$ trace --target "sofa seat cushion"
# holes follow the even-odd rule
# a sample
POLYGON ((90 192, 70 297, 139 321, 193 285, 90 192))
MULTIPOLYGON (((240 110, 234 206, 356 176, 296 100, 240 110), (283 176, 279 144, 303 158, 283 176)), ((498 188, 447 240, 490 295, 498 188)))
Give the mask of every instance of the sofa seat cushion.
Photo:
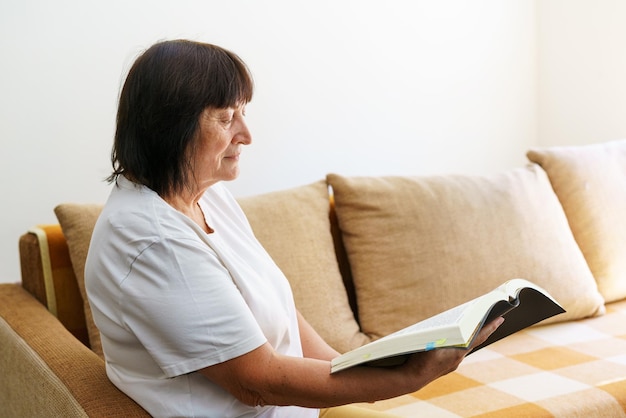
POLYGON ((597 281, 599 289, 607 302, 626 298, 626 139, 604 143, 580 146, 556 147, 530 150, 527 155, 530 160, 541 165, 547 173, 566 214, 575 237, 597 281))
POLYGON ((607 315, 583 320, 532 327, 499 341, 468 356, 456 371, 433 382, 421 390, 411 394, 365 406, 407 417, 437 416, 446 417, 467 417, 471 416, 492 417, 552 416, 557 417, 622 417, 626 415, 626 300, 607 305, 607 315))
POLYGON ((547 289, 568 311, 547 321, 559 321, 596 315, 603 312, 603 300, 584 258, 571 233, 565 215, 544 171, 536 164, 491 176, 471 176, 453 175, 422 177, 345 177, 331 173, 326 179, 333 189, 337 215, 352 270, 362 331, 376 339, 491 290, 507 280, 518 277, 527 279, 547 289))

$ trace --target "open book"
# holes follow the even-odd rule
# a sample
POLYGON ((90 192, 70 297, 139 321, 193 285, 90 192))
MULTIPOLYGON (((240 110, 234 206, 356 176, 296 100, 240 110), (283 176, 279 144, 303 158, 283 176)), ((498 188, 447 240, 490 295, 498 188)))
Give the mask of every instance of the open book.
POLYGON ((488 293, 470 301, 358 348, 337 357, 331 361, 331 374, 357 365, 388 366, 402 364, 411 353, 438 348, 449 347, 468 348, 483 325, 502 315, 505 319, 504 323, 482 344, 474 349, 474 351, 536 323, 565 311, 549 293, 540 287, 524 279, 512 279, 488 293))

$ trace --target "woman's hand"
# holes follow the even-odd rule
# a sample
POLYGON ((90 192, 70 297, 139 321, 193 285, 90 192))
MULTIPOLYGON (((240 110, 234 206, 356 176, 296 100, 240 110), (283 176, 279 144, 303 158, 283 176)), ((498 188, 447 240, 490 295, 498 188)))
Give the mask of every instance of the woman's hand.
POLYGON ((504 319, 499 317, 484 326, 480 331, 468 349, 448 348, 442 348, 413 354, 404 366, 412 370, 412 376, 419 378, 418 382, 419 388, 444 375, 456 370, 462 361, 473 349, 481 344, 503 323, 504 319))

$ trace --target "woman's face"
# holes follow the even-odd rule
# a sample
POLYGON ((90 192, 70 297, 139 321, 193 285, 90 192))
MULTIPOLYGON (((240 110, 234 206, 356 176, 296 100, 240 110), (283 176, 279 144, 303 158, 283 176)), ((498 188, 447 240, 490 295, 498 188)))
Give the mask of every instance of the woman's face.
POLYGON ((194 174, 200 188, 208 187, 220 181, 234 180, 239 175, 239 159, 243 145, 251 144, 251 136, 244 119, 245 115, 245 105, 222 109, 206 108, 200 115, 197 141, 194 158, 194 174))

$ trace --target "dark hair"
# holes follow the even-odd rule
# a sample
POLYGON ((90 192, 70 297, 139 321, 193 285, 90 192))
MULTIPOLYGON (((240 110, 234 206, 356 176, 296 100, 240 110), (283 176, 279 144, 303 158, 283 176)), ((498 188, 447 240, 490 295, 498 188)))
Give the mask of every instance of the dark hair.
POLYGON ((180 191, 187 185, 190 171, 190 146, 198 129, 200 115, 206 107, 225 108, 250 102, 253 92, 253 83, 251 75, 245 63, 235 54, 218 46, 185 40, 163 41, 152 46, 139 56, 130 69, 120 95, 117 116, 117 124, 111 158, 114 172, 106 179, 113 183, 122 174, 137 183, 143 184, 163 196, 180 191))

